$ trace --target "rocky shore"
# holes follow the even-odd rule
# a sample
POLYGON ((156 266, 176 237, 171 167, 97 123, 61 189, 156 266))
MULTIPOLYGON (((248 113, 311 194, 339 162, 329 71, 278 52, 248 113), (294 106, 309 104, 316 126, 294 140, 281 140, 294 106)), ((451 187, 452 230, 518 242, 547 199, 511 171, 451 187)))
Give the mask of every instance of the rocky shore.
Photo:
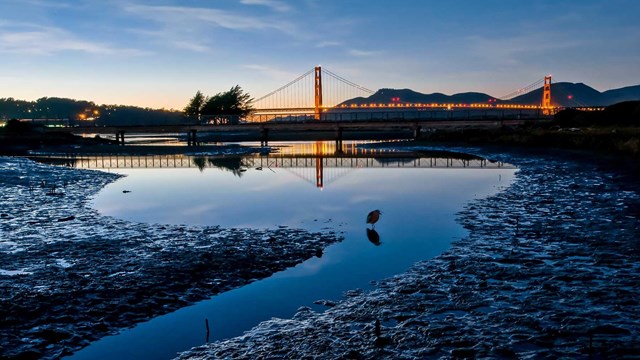
POLYGON ((366 293, 355 289, 345 294, 345 299, 337 303, 319 299, 318 303, 329 305, 327 310, 320 313, 301 307, 293 319, 274 319, 263 323, 239 337, 195 348, 179 356, 184 360, 223 358, 245 359, 276 358, 367 359, 468 358, 640 358, 640 225, 640 189, 636 178, 630 178, 621 169, 583 154, 542 152, 529 149, 525 152, 466 148, 458 150, 517 165, 520 169, 512 186, 490 198, 474 200, 459 215, 459 220, 470 232, 468 237, 455 241, 450 250, 438 257, 417 264, 405 273, 380 282, 376 290, 366 293))
POLYGON ((42 165, 25 159, 0 157, 0 358, 51 359, 70 354, 99 338, 153 317, 170 312, 194 302, 265 277, 315 256, 322 256, 324 247, 341 239, 335 232, 315 233, 283 227, 269 230, 239 229, 224 229, 216 226, 200 227, 134 223, 102 216, 88 206, 88 200, 104 186, 117 179, 118 175, 42 165))

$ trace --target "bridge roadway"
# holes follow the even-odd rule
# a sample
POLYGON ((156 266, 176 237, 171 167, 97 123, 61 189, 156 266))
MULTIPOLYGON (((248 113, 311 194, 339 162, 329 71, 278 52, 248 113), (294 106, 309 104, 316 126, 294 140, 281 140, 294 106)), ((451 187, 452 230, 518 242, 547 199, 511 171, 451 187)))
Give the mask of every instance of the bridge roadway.
POLYGON ((297 134, 305 134, 299 140, 307 140, 315 134, 323 134, 320 138, 314 140, 327 140, 327 134, 331 134, 331 140, 341 141, 349 138, 348 133, 369 132, 376 132, 380 133, 396 131, 409 131, 409 136, 418 137, 423 129, 468 128, 497 128, 503 126, 521 125, 534 119, 520 120, 516 119, 462 120, 426 120, 358 121, 321 121, 313 120, 298 122, 268 122, 214 125, 208 124, 194 125, 190 124, 142 126, 91 126, 59 127, 45 128, 49 132, 65 132, 79 135, 86 134, 115 135, 118 142, 124 146, 124 135, 157 134, 183 134, 187 136, 188 145, 197 145, 197 135, 202 133, 224 135, 224 134, 243 133, 243 141, 260 141, 265 143, 275 139, 272 134, 288 134, 293 137, 297 134))

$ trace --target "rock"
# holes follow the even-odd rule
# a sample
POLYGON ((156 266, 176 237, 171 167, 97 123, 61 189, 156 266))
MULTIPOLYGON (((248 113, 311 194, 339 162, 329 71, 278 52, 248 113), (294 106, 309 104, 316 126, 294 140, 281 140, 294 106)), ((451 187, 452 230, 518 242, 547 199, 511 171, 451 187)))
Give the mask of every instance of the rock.
POLYGON ((6 358, 8 358, 18 360, 37 360, 41 359, 43 354, 40 351, 36 350, 29 349, 22 352, 17 353, 15 356, 10 356, 6 358))
POLYGON ((59 342, 62 340, 68 339, 73 335, 68 332, 60 329, 43 329, 37 333, 38 335, 47 341, 52 342, 59 342))
POLYGON ((611 325, 601 325, 591 328, 586 332, 590 335, 630 335, 631 333, 630 331, 624 328, 618 327, 611 325))
POLYGON ((315 303, 314 304, 320 305, 328 307, 334 307, 336 304, 336 302, 331 300, 317 300, 313 302, 315 303))
POLYGON ((451 355, 455 358, 463 359, 467 359, 476 358, 477 352, 477 351, 471 348, 459 348, 451 351, 451 355))

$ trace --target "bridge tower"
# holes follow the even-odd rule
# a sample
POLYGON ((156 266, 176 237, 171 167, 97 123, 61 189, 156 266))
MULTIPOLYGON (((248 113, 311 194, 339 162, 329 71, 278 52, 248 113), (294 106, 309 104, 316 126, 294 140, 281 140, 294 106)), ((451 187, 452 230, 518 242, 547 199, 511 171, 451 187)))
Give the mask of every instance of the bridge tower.
POLYGON ((322 109, 322 75, 321 66, 316 66, 315 69, 315 119, 320 120, 321 113, 322 109))
POLYGON ((551 79, 552 79, 551 75, 544 77, 543 95, 542 98, 542 108, 546 110, 552 108, 551 101, 551 79))

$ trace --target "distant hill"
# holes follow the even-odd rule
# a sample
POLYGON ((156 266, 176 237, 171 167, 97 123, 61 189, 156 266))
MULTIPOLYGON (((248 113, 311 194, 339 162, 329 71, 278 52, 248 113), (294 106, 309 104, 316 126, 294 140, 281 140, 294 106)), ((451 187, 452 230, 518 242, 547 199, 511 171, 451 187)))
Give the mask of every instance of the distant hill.
MULTIPOLYGON (((566 107, 597 106, 606 106, 625 101, 640 100, 640 85, 625 87, 601 92, 583 83, 558 82, 552 84, 552 105, 566 107)), ((489 94, 474 92, 470 92, 447 95, 440 93, 424 94, 408 89, 381 89, 367 98, 359 97, 344 102, 345 105, 358 104, 399 102, 404 103, 486 103, 491 99, 497 99, 489 94)), ((496 103, 512 103, 534 105, 540 105, 542 96, 542 87, 516 97, 507 101, 497 100, 496 103)))
POLYGON ((131 106, 115 105, 97 105, 93 102, 63 98, 45 97, 34 101, 17 100, 12 98, 0 98, 0 119, 68 119, 72 124, 76 122, 89 121, 98 125, 138 125, 161 124, 173 124, 180 123, 184 118, 183 113, 178 111, 169 111, 131 106))
POLYGON ((367 98, 359 97, 344 102, 343 105, 378 103, 389 103, 394 102, 394 98, 404 103, 482 103, 494 98, 487 94, 474 92, 461 93, 452 95, 447 95, 440 93, 424 94, 408 89, 381 89, 367 98))
POLYGON ((625 101, 640 100, 640 84, 635 86, 630 86, 617 89, 614 89, 603 92, 602 95, 608 104, 612 104, 621 102, 625 101))

